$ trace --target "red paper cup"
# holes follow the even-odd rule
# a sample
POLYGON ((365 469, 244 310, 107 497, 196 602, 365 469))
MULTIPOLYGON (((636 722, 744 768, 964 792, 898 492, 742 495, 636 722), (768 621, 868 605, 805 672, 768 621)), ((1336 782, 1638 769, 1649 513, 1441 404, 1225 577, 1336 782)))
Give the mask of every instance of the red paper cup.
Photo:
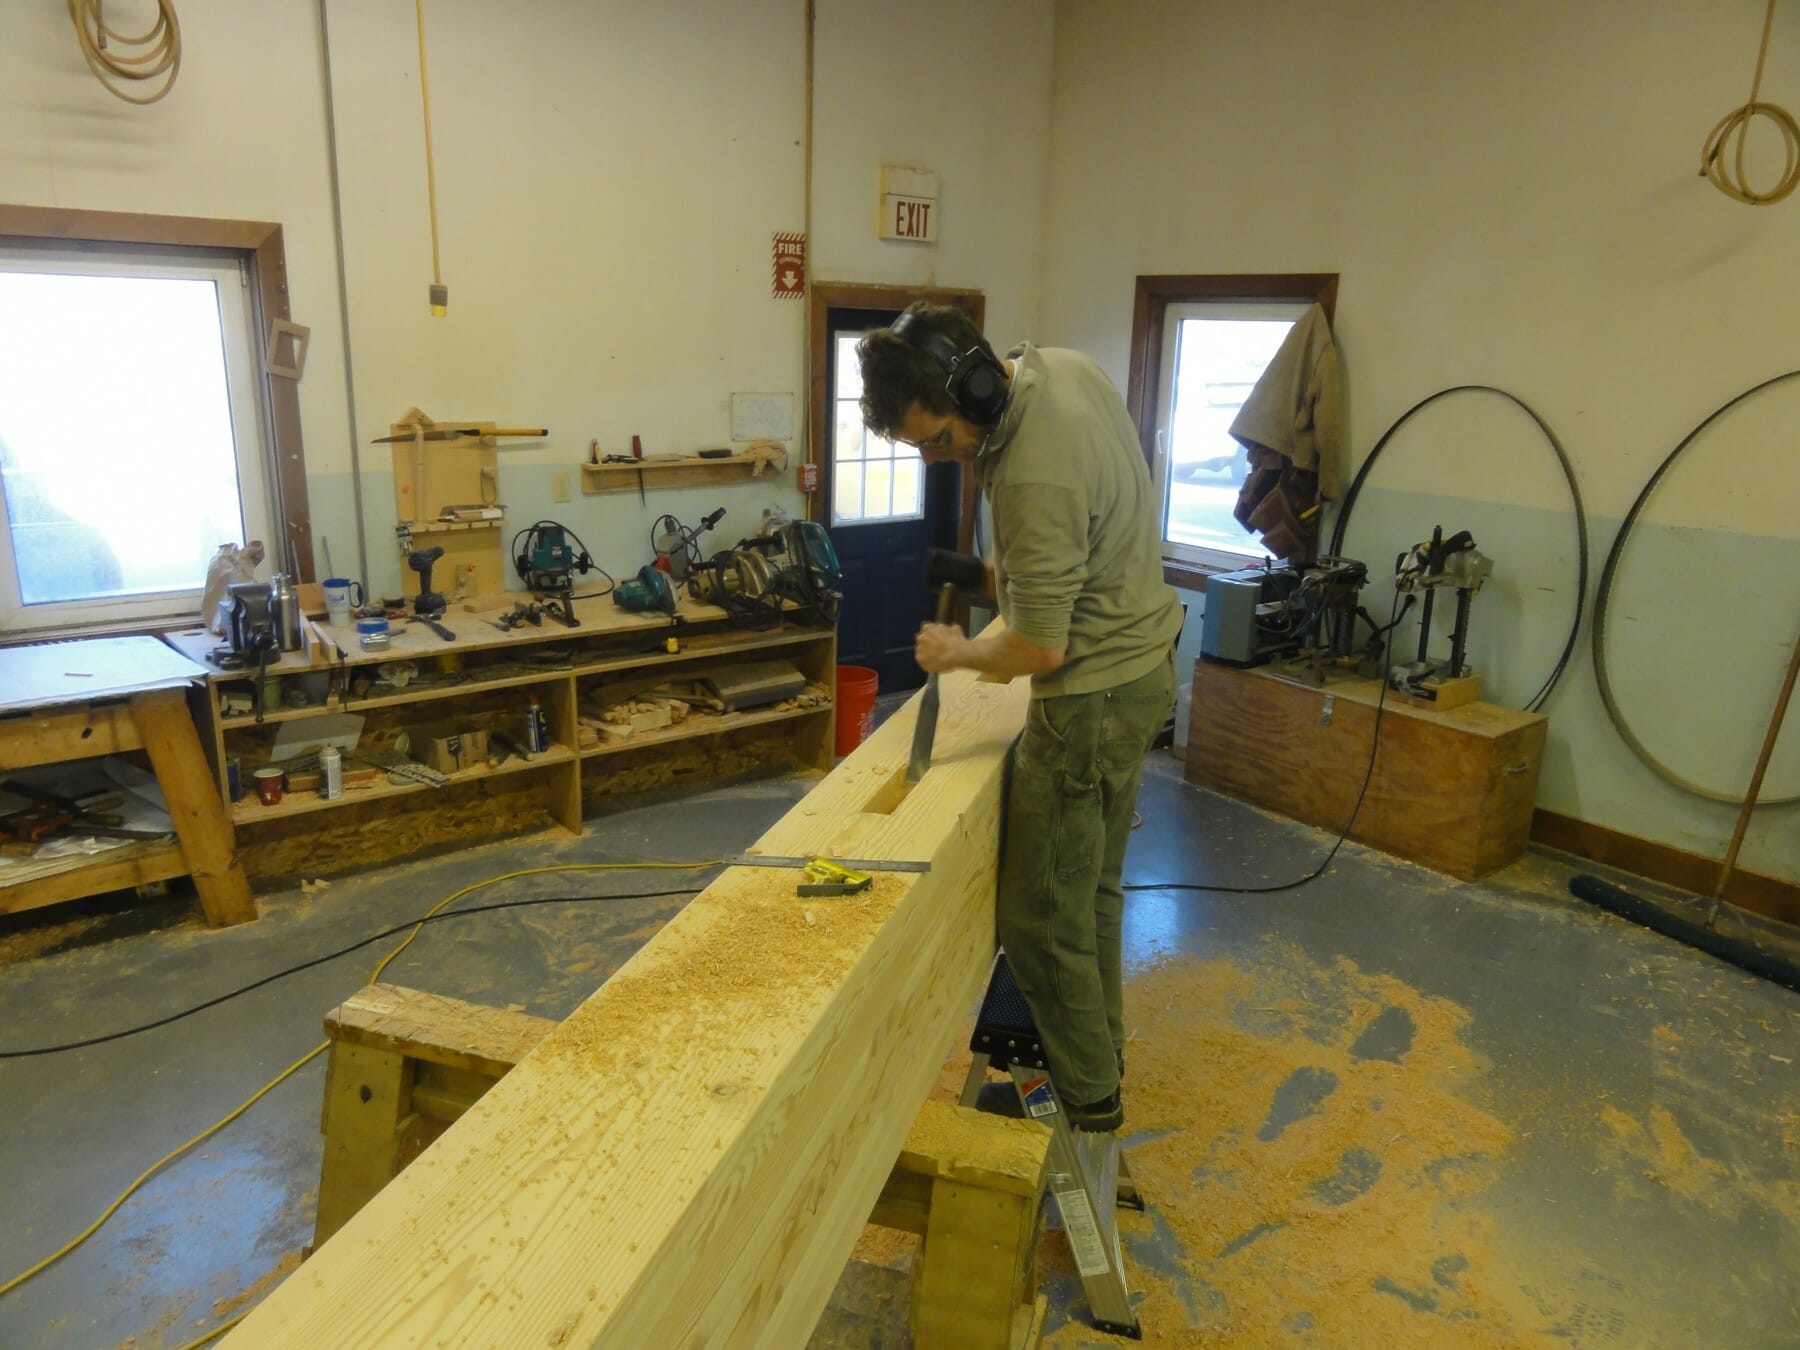
POLYGON ((264 806, 271 806, 279 803, 282 797, 285 776, 283 770, 275 767, 265 767, 255 770, 254 777, 259 800, 264 806))

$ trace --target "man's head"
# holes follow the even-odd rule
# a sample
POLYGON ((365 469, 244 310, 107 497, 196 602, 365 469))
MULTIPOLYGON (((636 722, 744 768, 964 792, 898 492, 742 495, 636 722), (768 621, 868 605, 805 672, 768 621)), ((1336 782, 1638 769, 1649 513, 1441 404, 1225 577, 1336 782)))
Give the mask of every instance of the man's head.
POLYGON ((865 424, 878 434, 916 446, 929 464, 944 458, 972 460, 998 420, 1007 398, 1005 370, 974 323, 958 309, 920 302, 909 307, 893 327, 869 332, 857 346, 863 382, 861 409, 865 424))

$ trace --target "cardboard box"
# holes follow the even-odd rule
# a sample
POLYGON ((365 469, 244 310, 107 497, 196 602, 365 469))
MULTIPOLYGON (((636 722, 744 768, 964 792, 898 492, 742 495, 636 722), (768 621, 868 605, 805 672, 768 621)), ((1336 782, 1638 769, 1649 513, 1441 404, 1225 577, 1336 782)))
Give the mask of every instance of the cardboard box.
POLYGON ((413 759, 443 773, 452 773, 465 769, 486 766, 488 734, 486 730, 461 727, 447 724, 435 724, 413 728, 409 733, 410 754, 413 759))

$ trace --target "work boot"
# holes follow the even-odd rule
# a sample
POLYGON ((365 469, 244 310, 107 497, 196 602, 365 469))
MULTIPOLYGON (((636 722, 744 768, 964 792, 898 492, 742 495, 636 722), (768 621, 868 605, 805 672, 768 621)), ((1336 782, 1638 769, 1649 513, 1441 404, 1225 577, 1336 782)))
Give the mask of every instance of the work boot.
POLYGON ((975 1109, 980 1112, 1013 1119, 1025 1119, 1025 1113, 1015 1084, 1011 1080, 1004 1082, 990 1082, 982 1084, 978 1090, 975 1109))
POLYGON ((1123 1126, 1124 1118, 1121 1092, 1116 1091, 1098 1103, 1087 1105, 1064 1103, 1064 1109, 1069 1123, 1073 1129, 1086 1132, 1105 1133, 1116 1132, 1123 1126))

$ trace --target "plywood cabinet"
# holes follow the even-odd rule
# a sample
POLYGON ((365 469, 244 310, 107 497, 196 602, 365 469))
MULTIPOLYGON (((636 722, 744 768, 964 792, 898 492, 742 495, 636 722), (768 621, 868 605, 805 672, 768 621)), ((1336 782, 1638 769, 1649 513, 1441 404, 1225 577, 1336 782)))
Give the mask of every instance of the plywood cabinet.
POLYGON ((1477 701, 1444 713, 1391 691, 1384 701, 1377 681, 1351 680, 1316 688, 1260 669, 1244 670, 1202 660, 1195 667, 1185 777, 1192 782, 1332 831, 1343 831, 1356 810, 1351 838, 1470 881, 1520 857, 1527 843, 1547 729, 1545 717, 1477 701), (1360 810, 1355 809, 1366 775, 1368 786, 1360 810))

